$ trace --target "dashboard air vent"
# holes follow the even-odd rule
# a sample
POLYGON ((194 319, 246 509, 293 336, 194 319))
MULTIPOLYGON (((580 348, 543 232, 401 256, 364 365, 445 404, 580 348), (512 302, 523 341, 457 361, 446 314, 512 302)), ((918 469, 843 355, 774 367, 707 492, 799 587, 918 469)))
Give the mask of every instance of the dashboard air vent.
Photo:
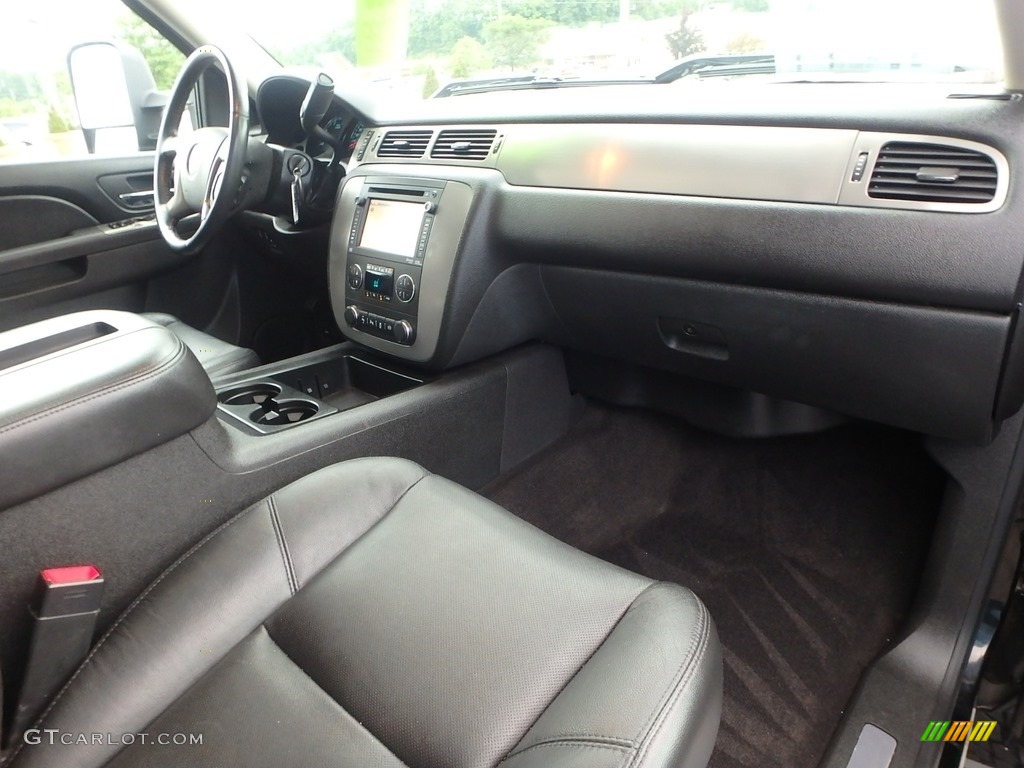
POLYGON ((455 129, 441 131, 435 143, 431 153, 431 158, 450 159, 484 160, 488 156, 497 135, 497 131, 493 129, 455 129))
POLYGON ((909 142, 889 142, 882 146, 872 172, 868 188, 868 195, 873 198, 949 203, 983 204, 993 200, 997 188, 998 174, 995 162, 987 155, 973 150, 937 144, 909 142))
POLYGON ((423 157, 433 132, 429 130, 406 130, 402 131, 387 131, 376 152, 377 158, 418 158, 423 157))

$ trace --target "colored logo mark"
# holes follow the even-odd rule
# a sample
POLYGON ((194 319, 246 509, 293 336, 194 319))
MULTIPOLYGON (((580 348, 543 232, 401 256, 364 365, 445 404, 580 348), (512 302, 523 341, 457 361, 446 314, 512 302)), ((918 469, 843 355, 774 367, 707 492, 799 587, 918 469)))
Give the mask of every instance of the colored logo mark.
POLYGON ((955 742, 969 741, 976 742, 983 742, 989 739, 996 725, 996 721, 931 721, 922 734, 921 741, 932 742, 940 741, 955 742))

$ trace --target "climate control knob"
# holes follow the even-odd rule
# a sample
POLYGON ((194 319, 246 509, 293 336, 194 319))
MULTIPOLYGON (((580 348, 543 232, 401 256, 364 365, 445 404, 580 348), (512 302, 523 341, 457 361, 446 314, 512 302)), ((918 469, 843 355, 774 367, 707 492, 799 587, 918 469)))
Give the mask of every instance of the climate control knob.
POLYGON ((362 312, 354 305, 347 305, 343 313, 343 316, 347 324, 351 327, 356 327, 360 319, 362 312))
POLYGON ((397 296, 402 302, 407 303, 411 301, 415 294, 416 286, 412 277, 407 274, 403 274, 398 277, 395 286, 395 291, 397 296))
POLYGON ((409 321, 405 320, 401 320, 395 323, 393 333, 395 341, 401 344, 410 345, 415 339, 415 329, 409 321))
POLYGON ((361 269, 358 264, 352 263, 348 269, 348 284, 351 289, 357 290, 361 287, 363 278, 361 269))

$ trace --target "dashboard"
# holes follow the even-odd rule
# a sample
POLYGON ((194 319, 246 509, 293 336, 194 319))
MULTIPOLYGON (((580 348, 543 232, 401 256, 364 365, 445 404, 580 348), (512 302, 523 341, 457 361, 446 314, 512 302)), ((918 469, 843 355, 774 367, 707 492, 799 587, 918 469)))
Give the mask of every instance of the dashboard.
MULTIPOLYGON (((315 159, 330 151, 324 142, 313 137, 307 137, 299 120, 299 109, 309 87, 309 81, 297 76, 279 76, 266 79, 257 91, 256 105, 267 142, 296 149, 301 149, 315 159)), ((363 130, 363 122, 339 98, 332 102, 320 125, 346 148, 342 160, 349 159, 363 130)))
MULTIPOLYGON (((531 339, 696 381, 754 392, 936 435, 985 442, 1024 399, 1024 365, 1018 320, 1024 253, 1024 211, 1015 173, 1024 108, 1018 96, 986 92, 957 94, 922 87, 763 84, 755 88, 699 89, 677 105, 664 98, 682 92, 650 85, 491 94, 422 102, 395 113, 358 107, 338 97, 321 124, 345 138, 347 173, 337 198, 328 254, 332 303, 340 329, 353 340, 403 360, 438 370, 463 365, 531 339)), ((274 77, 260 89, 259 108, 269 136, 297 147, 303 139, 296 115, 308 82, 274 77)))

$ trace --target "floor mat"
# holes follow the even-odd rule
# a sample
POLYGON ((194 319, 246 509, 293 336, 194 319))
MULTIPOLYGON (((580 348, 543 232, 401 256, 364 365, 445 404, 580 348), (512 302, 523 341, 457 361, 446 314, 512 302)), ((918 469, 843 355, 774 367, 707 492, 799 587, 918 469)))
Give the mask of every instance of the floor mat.
POLYGON ((763 440, 735 440, 711 435, 649 413, 592 406, 563 440, 482 491, 486 496, 565 542, 651 578, 681 583, 700 595, 715 619, 724 648, 725 694, 721 731, 711 766, 812 767, 818 763, 865 666, 890 642, 909 606, 925 556, 943 479, 939 470, 925 457, 915 436, 870 425, 850 425, 814 435, 763 440))

